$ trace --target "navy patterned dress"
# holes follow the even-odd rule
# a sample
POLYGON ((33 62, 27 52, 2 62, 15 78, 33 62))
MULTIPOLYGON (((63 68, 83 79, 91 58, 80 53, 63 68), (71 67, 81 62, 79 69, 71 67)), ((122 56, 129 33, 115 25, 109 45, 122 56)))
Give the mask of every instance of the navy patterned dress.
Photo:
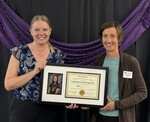
MULTIPOLYGON (((36 60, 33 55, 27 44, 23 45, 18 46, 20 47, 15 47, 11 49, 11 52, 13 55, 20 63, 19 62, 18 76, 22 75, 31 71, 34 69, 36 62, 36 60)), ((34 102, 38 102, 39 96, 39 83, 40 73, 34 77, 26 84, 23 86, 19 88, 14 91, 14 96, 18 99, 25 100, 29 100, 34 102)), ((60 50, 56 48, 54 48, 54 51, 49 53, 48 57, 47 59, 48 63, 57 63, 55 64, 63 63, 66 55, 60 50)))

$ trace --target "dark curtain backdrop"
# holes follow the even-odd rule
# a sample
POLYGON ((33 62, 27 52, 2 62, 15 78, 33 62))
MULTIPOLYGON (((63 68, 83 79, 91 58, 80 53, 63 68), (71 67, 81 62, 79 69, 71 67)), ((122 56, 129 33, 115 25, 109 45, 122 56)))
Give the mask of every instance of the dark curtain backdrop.
POLYGON ((103 23, 108 20, 115 20, 121 22, 125 19, 134 8, 140 0, 113 0, 115 1, 109 0, 5 0, 12 9, 24 20, 28 23, 30 24, 30 21, 34 15, 39 14, 44 14, 48 16, 53 26, 52 38, 57 40, 60 41, 69 43, 74 42, 85 42, 94 40, 99 37, 98 36, 98 32, 99 26, 103 23))
MULTIPOLYGON (((56 40, 60 42, 73 43, 83 43, 90 42, 99 38, 98 33, 99 26, 103 23, 109 20, 113 20, 117 21, 121 23, 130 13, 138 3, 141 0, 82 0, 5 0, 12 10, 20 17, 29 24, 32 17, 37 14, 44 14, 48 16, 53 26, 53 30, 51 38, 56 40)), ((141 66, 142 70, 148 89, 150 89, 150 65, 150 61, 149 57, 150 51, 149 47, 150 45, 150 29, 148 29, 135 43, 125 51, 134 56, 138 59, 141 66)), ((1 54, 0 63, 0 122, 8 122, 8 116, 9 116, 8 112, 11 98, 12 94, 11 92, 7 92, 4 88, 4 78, 9 58, 10 54, 8 49, 0 42, 0 56, 1 54)), ((137 122, 150 122, 150 97, 149 97, 137 106, 137 122)), ((67 117, 66 122, 89 122, 89 115, 90 115, 89 111, 83 111, 79 109, 75 110, 70 110, 65 113, 67 117)))

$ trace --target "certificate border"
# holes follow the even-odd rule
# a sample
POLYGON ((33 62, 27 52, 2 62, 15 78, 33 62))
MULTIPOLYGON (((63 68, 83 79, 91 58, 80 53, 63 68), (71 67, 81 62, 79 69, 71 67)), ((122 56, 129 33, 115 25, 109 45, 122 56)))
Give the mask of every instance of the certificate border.
MULTIPOLYGON (((65 92, 66 90, 65 97, 65 98, 71 98, 80 99, 87 99, 91 100, 89 99, 98 100, 99 98, 99 88, 100 90, 99 86, 100 88, 99 84, 100 84, 99 82, 97 87, 98 87, 97 93, 98 92, 97 98, 93 99, 95 98, 88 98, 84 97, 82 98, 78 98, 74 96, 70 96, 70 97, 69 96, 67 93, 68 93, 68 89, 67 88, 68 88, 68 84, 69 84, 67 80, 66 81, 66 85, 65 92)), ((100 76, 101 78, 100 74, 96 73, 89 73, 77 72, 78 71, 74 72, 67 71, 66 74, 66 79, 69 79, 67 78, 68 74, 69 73, 82 74, 87 74, 85 75, 89 74, 94 75, 99 75, 99 79, 100 81, 100 76)))
POLYGON ((56 64, 50 63, 45 66, 45 67, 42 71, 41 76, 39 80, 40 84, 40 90, 39 103, 50 104, 66 104, 75 103, 79 105, 90 106, 94 106, 98 107, 99 106, 103 106, 105 105, 107 100, 106 100, 108 75, 108 71, 109 69, 108 67, 94 66, 77 65, 67 64, 56 64), (67 71, 72 72, 91 73, 89 74, 96 73, 97 73, 101 75, 101 82, 99 82, 99 95, 98 100, 92 99, 74 98, 67 98, 65 97, 66 89, 65 91, 66 84, 65 80, 67 71), (48 73, 61 74, 63 75, 62 84, 61 94, 57 95, 53 94, 47 94, 48 80, 48 73))

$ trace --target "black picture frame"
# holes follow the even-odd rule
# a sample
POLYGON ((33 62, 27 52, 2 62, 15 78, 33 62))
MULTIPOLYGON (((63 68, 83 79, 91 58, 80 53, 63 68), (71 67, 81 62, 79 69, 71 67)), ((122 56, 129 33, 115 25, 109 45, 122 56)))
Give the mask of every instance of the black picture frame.
POLYGON ((79 65, 65 64, 56 64, 51 63, 47 64, 42 72, 42 75, 40 79, 40 94, 39 101, 40 103, 59 104, 66 104, 75 103, 80 105, 91 106, 98 106, 96 107, 103 106, 106 102, 107 83, 108 77, 108 73, 109 69, 108 67, 92 66, 79 65), (55 85, 59 88, 59 92, 57 94, 48 92, 48 87, 51 85, 49 85, 52 81, 52 77, 54 76, 57 75, 59 85, 55 85))

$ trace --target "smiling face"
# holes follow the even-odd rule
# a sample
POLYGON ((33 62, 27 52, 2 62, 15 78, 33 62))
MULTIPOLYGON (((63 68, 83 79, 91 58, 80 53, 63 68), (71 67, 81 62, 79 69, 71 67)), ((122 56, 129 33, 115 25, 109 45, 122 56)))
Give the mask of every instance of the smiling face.
POLYGON ((100 34, 102 42, 103 45, 106 50, 107 57, 117 57, 119 54, 119 47, 121 44, 123 40, 123 29, 119 23, 114 21, 110 21, 108 22, 107 22, 101 25, 100 30, 100 34))
POLYGON ((51 34, 51 30, 52 30, 50 26, 49 27, 48 23, 42 20, 36 20, 31 26, 30 31, 32 36, 34 40, 34 42, 35 42, 40 45, 42 45, 48 42, 49 39, 51 34))
POLYGON ((103 45, 106 50, 106 54, 107 53, 115 55, 118 55, 118 44, 119 46, 118 35, 116 29, 113 27, 105 29, 102 33, 102 41, 103 45))

